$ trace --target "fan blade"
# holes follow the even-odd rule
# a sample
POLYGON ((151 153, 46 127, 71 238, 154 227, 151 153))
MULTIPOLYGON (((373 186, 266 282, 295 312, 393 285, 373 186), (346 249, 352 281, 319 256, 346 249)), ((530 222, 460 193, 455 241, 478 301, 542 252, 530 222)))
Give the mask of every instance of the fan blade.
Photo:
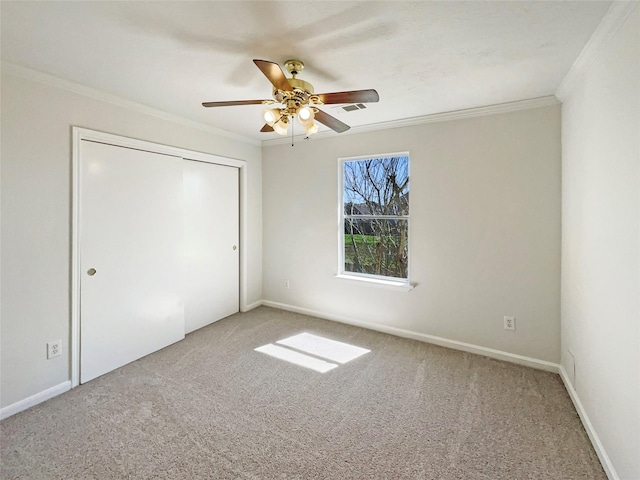
POLYGON ((321 102, 325 104, 359 103, 379 102, 379 96, 376 90, 372 89, 367 90, 363 90, 339 92, 321 94, 317 95, 321 102))
POLYGON ((273 104, 275 102, 272 100, 243 100, 241 101, 232 101, 210 102, 204 102, 201 104, 205 107, 218 107, 229 106, 248 105, 265 104, 265 105, 269 104, 273 104))
POLYGON ((350 129, 350 126, 342 122, 336 118, 320 110, 315 113, 315 120, 323 124, 337 132, 341 133, 350 129))
POLYGON ((287 91, 293 91, 293 89, 280 66, 276 63, 268 61, 254 59, 253 61, 276 89, 287 91))
POLYGON ((260 132, 272 132, 274 131, 273 127, 272 127, 267 124, 266 124, 261 128, 260 132))

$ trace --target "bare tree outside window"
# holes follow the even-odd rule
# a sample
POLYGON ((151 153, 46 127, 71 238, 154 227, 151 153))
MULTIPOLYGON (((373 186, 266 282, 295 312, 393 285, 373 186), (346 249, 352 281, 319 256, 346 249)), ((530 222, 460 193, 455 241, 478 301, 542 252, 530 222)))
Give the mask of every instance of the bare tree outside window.
POLYGON ((346 160, 343 164, 343 204, 344 234, 343 247, 344 271, 365 274, 403 279, 408 279, 409 175, 409 158, 407 154, 399 154, 354 160, 346 160))

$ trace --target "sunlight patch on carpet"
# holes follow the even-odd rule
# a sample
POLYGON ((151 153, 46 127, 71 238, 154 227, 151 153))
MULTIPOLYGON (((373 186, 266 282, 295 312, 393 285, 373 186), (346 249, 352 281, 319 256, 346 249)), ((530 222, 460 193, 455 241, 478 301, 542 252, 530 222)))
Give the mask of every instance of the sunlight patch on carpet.
POLYGON ((303 333, 275 342, 278 344, 283 345, 342 364, 346 363, 371 351, 366 349, 349 344, 329 339, 319 336, 307 333, 303 333))
POLYGON ((338 365, 291 350, 286 348, 271 344, 268 344, 261 347, 256 348, 255 351, 261 352, 276 358, 323 373, 339 366, 338 365))
POLYGON ((371 351, 363 348, 308 333, 303 333, 275 342, 279 345, 267 344, 254 350, 291 363, 324 373, 361 356, 371 351))

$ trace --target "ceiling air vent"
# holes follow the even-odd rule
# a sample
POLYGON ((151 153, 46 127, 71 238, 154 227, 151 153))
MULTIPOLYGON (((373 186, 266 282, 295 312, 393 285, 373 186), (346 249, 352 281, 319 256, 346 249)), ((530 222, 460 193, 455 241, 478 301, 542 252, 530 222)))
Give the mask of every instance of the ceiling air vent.
POLYGON ((344 106, 343 105, 342 109, 348 112, 352 111, 365 109, 366 107, 364 104, 360 103, 359 104, 355 104, 344 106))

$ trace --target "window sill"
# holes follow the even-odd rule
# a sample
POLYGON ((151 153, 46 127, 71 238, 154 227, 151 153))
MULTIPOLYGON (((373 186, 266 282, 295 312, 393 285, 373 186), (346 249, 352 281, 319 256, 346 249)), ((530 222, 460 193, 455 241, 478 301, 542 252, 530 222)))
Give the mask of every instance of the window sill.
POLYGON ((384 279, 374 278, 356 275, 340 274, 335 274, 336 278, 346 280, 362 283, 369 284, 373 286, 385 288, 400 291, 409 291, 415 288, 416 284, 413 284, 407 281, 399 281, 384 279))

